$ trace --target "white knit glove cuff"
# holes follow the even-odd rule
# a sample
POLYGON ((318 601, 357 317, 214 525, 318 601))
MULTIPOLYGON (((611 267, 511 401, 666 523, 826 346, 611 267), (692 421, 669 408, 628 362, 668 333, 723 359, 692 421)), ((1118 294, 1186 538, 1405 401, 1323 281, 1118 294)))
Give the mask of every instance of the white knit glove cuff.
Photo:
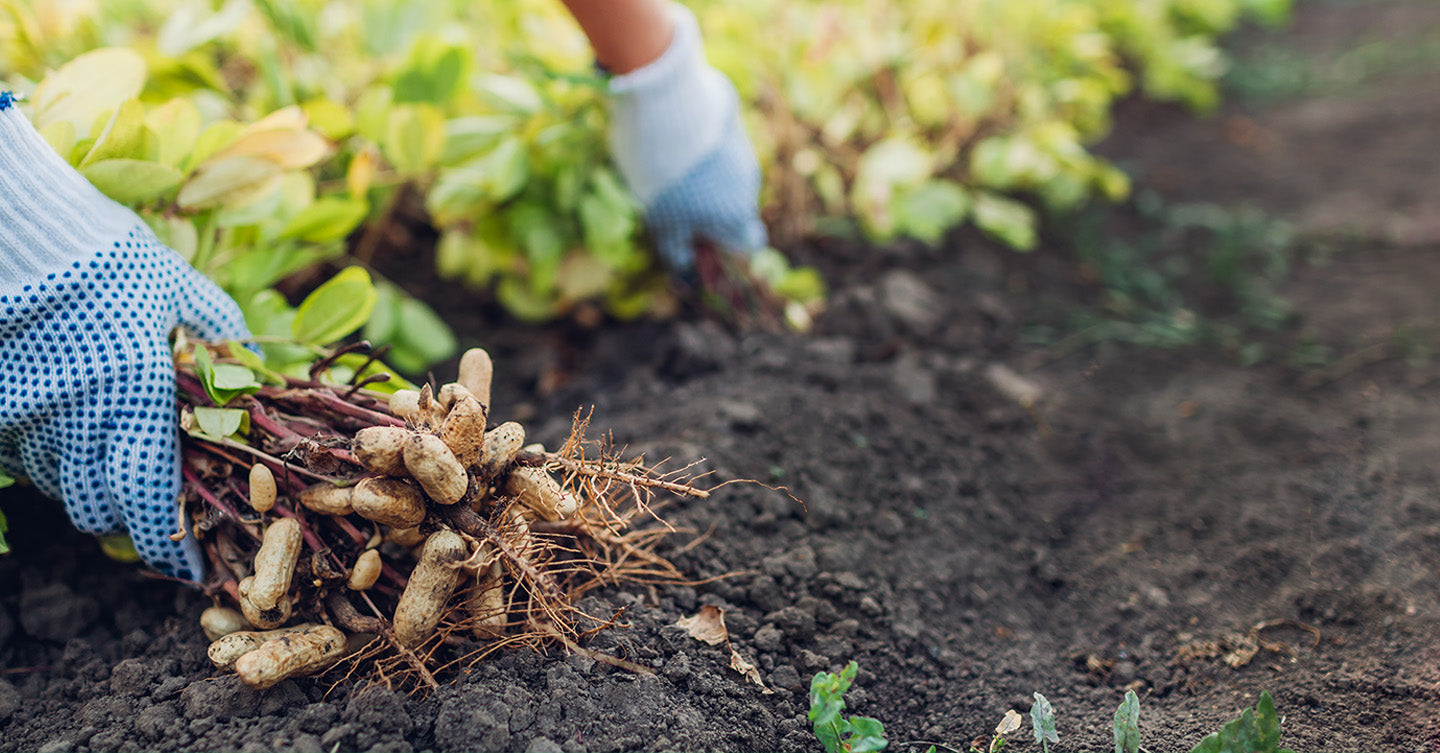
POLYGON ((5 172, 0 184, 0 295, 14 295, 26 284, 68 267, 76 261, 88 261, 108 240, 131 231, 140 220, 133 212, 104 196, 58 155, 28 121, 7 93, 0 93, 0 171, 5 172))
POLYGON ((609 137, 613 158, 634 195, 644 206, 716 149, 733 114, 738 109, 738 98, 729 80, 706 62, 698 24, 691 10, 672 2, 667 8, 674 24, 674 38, 660 58, 637 70, 613 78, 610 83, 611 103, 609 137))

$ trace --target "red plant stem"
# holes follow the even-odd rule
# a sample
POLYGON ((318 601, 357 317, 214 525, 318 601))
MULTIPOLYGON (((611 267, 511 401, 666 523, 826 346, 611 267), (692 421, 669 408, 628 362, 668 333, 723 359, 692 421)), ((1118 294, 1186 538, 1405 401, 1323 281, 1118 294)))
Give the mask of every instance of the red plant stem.
MULTIPOLYGON (((245 445, 228 440, 226 446, 254 455, 272 469, 279 478, 292 479, 292 473, 308 476, 317 480, 336 484, 336 479, 311 472, 304 468, 290 464, 267 453, 245 445)), ((222 449, 220 445, 210 440, 203 440, 198 443, 204 450, 230 461, 243 466, 246 462, 222 449)), ((298 482, 290 484, 294 490, 302 490, 309 485, 298 482)))
POLYGON ((387 562, 382 561, 382 575, 388 578, 397 584, 402 590, 408 583, 408 578, 397 571, 387 562))
POLYGON ((187 464, 182 464, 182 471, 185 481, 209 504, 234 521, 253 538, 258 541, 260 537, 248 526, 244 522, 242 518, 234 508, 211 493, 191 467, 187 464))
POLYGON ((338 528, 348 535, 354 543, 362 545, 370 539, 364 534, 360 531, 348 520, 344 518, 336 516, 334 519, 338 528))
POLYGON ((198 377, 188 372, 182 371, 177 371, 176 378, 178 391, 186 396, 198 401, 203 400, 204 405, 211 402, 198 377))
POLYGON ((303 435, 271 418, 266 412, 263 405, 256 401, 252 401, 249 410, 252 426, 268 433, 278 440, 293 439, 297 441, 305 439, 303 435))
MULTIPOLYGON (((304 396, 316 400, 324 407, 338 414, 362 420, 374 425, 387 425, 403 427, 406 423, 400 418, 356 405, 345 400, 326 388, 306 392, 304 396)), ((262 388, 261 393, 271 396, 279 400, 294 400, 297 396, 294 390, 275 390, 268 392, 262 388)))
POLYGON ((331 549, 321 541, 316 533, 307 525, 307 521, 299 513, 281 505, 276 505, 271 511, 281 517, 294 518, 299 522, 302 536, 311 549, 318 553, 331 549))

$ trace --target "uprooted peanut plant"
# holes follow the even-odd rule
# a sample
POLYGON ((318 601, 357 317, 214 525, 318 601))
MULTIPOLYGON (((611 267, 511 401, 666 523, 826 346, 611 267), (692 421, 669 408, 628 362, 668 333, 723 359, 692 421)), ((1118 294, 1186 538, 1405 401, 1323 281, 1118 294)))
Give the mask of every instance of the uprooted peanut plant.
POLYGON ((622 463, 604 443, 584 440, 587 421, 578 414, 568 440, 555 452, 525 442, 525 429, 514 421, 488 427, 492 360, 483 349, 465 353, 457 382, 388 394, 373 391, 372 363, 335 372, 357 374, 351 383, 338 383, 331 372, 344 351, 318 361, 304 380, 267 373, 268 385, 244 378, 250 354, 233 345, 199 347, 176 367, 185 439, 180 536, 195 536, 212 568, 207 590, 217 601, 202 617, 214 663, 257 689, 340 666, 336 673, 407 687, 436 686, 435 672, 448 665, 476 660, 501 647, 559 645, 639 672, 645 668, 580 647, 586 629, 614 623, 614 615, 583 616, 575 605, 577 597, 600 585, 628 581, 682 580, 679 572, 652 548, 671 528, 656 516, 654 494, 706 496, 682 470, 662 474, 636 461, 622 463))

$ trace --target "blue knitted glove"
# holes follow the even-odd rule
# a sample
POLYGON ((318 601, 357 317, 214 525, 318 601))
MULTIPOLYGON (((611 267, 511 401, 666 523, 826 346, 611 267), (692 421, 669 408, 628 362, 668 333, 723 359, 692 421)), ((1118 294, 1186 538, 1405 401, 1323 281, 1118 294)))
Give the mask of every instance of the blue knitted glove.
POLYGON ((167 336, 181 323, 206 340, 248 337, 240 310, 222 291, 156 238, 136 214, 105 197, 55 154, 5 94, 0 94, 0 467, 29 478, 45 495, 61 499, 76 528, 98 534, 127 531, 144 561, 168 574, 198 582, 205 571, 193 536, 176 543, 168 535, 178 530, 179 467, 174 369, 167 336))
POLYGON ((675 28, 673 40, 661 57, 642 68, 612 79, 609 139, 613 157, 632 192, 644 207, 647 225, 660 253, 678 271, 687 271, 694 262, 693 246, 697 239, 706 239, 731 252, 749 253, 766 246, 766 231, 758 216, 757 207, 761 178, 758 163, 741 121, 738 96, 731 81, 706 62, 696 19, 686 8, 674 3, 669 6, 675 28))

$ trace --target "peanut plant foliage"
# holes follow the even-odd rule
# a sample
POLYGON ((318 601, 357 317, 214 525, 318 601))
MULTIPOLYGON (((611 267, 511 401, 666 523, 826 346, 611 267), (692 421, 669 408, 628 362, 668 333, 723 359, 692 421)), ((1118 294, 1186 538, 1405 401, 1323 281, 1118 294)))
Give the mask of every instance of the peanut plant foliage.
MULTIPOLYGON (((0 0, 0 67, 7 85, 28 96, 31 115, 50 143, 98 187, 139 211, 161 237, 237 297, 258 335, 288 337, 295 313, 272 288, 279 279, 350 252, 366 261, 375 251, 375 229, 421 206, 440 235, 435 258, 441 274, 484 290, 520 318, 545 320, 593 300, 618 317, 672 312, 673 294, 645 245, 640 213, 608 160, 604 87, 582 35, 554 1, 401 3, 397 0, 0 0)), ((944 0, 763 3, 696 0, 711 60, 736 81, 766 178, 763 211, 780 245, 813 232, 852 226, 878 241, 908 235, 933 242, 954 226, 971 223, 1018 250, 1037 245, 1038 209, 1070 209, 1092 197, 1119 198, 1129 189, 1124 174, 1087 149, 1107 131, 1113 102, 1133 90, 1205 109, 1216 103, 1214 81, 1227 62, 1215 40, 1247 18, 1279 23, 1290 0, 944 0)), ((398 294, 381 280, 372 335, 392 342, 391 363, 414 372, 454 352, 444 326, 424 304, 398 294)), ((824 294, 818 275, 770 253, 753 270, 794 305, 809 303, 824 294)))

